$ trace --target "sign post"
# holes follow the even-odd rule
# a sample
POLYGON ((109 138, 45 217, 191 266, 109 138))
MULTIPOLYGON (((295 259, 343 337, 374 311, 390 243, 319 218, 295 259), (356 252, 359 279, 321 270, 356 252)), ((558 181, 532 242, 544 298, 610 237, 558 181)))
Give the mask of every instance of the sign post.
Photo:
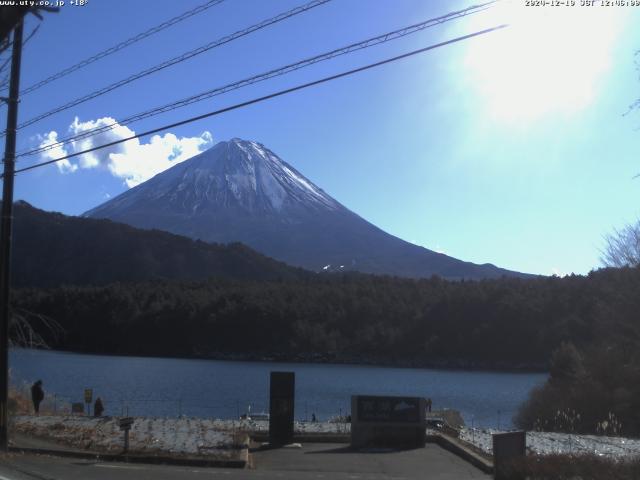
POLYGON ((123 453, 127 453, 129 448, 129 432, 134 422, 134 418, 130 417, 124 417, 119 419, 119 427, 121 431, 124 431, 124 448, 123 453))
POLYGON ((88 417, 90 414, 90 407, 92 400, 92 396, 93 392, 91 388, 85 388, 84 393, 84 400, 86 404, 86 411, 88 417))

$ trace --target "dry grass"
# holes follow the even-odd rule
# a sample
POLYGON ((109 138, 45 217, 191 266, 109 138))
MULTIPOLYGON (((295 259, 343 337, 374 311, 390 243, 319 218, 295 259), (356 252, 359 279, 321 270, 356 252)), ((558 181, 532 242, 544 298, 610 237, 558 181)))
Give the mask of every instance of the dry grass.
MULTIPOLYGON (((23 415, 34 415, 33 404, 31 398, 30 385, 25 384, 21 386, 11 386, 9 390, 8 399, 8 407, 10 416, 23 415)), ((40 405, 40 415, 47 415, 68 414, 70 411, 70 406, 67 402, 63 402, 50 395, 46 395, 44 400, 40 405)))
POLYGON ((10 387, 8 395, 8 407, 10 415, 24 415, 33 413, 33 408, 32 403, 29 397, 25 395, 23 391, 19 390, 14 387, 10 387))

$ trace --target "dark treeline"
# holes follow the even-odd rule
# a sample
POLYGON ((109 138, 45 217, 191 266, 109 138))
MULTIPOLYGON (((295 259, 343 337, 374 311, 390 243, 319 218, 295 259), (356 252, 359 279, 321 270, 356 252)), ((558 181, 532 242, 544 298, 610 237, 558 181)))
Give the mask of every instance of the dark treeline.
POLYGON ((519 427, 530 430, 558 431, 571 433, 598 434, 617 436, 640 436, 640 351, 638 344, 637 330, 629 328, 617 333, 617 338, 610 338, 578 349, 571 343, 561 345, 552 355, 550 367, 550 376, 546 383, 532 392, 514 420, 519 427))
POLYGON ((21 289, 14 294, 14 307, 51 317, 62 325, 65 333, 56 338, 44 332, 53 348, 87 352, 143 355, 225 357, 236 353, 247 358, 269 358, 326 361, 344 361, 483 368, 546 368, 554 350, 568 340, 580 348, 607 344, 619 349, 637 349, 640 343, 640 269, 604 269, 585 276, 450 282, 439 279, 413 280, 355 274, 311 276, 296 280, 252 281, 212 280, 200 282, 158 281, 131 284, 117 283, 102 287, 63 287, 52 289, 21 289))
POLYGON ((137 282, 160 278, 205 280, 214 272, 220 277, 241 280, 247 279, 256 280, 295 279, 312 274, 304 270, 294 268, 265 256, 239 243, 224 245, 207 243, 157 230, 144 230, 106 220, 72 217, 56 213, 39 210, 24 202, 16 202, 12 259, 12 284, 17 287, 54 287, 65 284, 88 285, 105 285, 116 281, 137 282))

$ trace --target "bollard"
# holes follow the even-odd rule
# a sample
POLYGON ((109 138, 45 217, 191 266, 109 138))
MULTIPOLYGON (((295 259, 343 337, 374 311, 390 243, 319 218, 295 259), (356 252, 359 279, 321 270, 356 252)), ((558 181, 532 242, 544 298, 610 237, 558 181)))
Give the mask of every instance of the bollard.
POLYGON ((93 389, 91 388, 85 388, 84 391, 84 400, 86 404, 86 416, 90 416, 91 412, 90 407, 92 401, 93 395, 93 389))
POLYGON ((472 416, 472 442, 475 446, 475 416, 472 416))

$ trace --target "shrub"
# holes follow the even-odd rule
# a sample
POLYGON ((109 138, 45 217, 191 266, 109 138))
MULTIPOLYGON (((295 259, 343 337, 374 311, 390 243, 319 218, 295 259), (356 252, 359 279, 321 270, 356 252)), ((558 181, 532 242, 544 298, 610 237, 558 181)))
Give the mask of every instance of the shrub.
POLYGON ((640 436, 640 358, 622 350, 605 345, 597 348, 588 349, 582 354, 570 344, 563 344, 553 355, 551 375, 548 381, 540 387, 533 390, 514 418, 514 422, 520 429, 532 430, 555 431, 573 433, 608 435, 640 436))

